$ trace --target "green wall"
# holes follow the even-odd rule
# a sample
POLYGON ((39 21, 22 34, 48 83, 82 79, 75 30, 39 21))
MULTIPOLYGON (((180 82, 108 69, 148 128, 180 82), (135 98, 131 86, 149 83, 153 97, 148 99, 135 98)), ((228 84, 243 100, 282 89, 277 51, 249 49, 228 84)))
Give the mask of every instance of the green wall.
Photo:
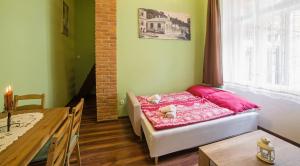
MULTIPOLYGON (((0 92, 4 93, 5 87, 9 84, 13 85, 16 94, 39 93, 46 93, 46 107, 64 106, 80 87, 95 60, 94 37, 94 0, 67 0, 71 11, 71 33, 69 37, 61 36, 61 0, 28 0, 23 3, 16 0, 0 0, 0 68, 0 92)), ((125 99, 126 91, 131 90, 139 95, 146 94, 180 91, 193 84, 201 82, 205 30, 206 8, 207 0, 129 0, 117 0, 117 56, 118 102, 125 99), (138 8, 150 8, 191 14, 192 24, 192 41, 138 39, 138 8)), ((127 111, 118 103, 119 116, 127 115, 127 111)), ((1 109, 4 101, 0 100, 1 109)))
MULTIPOLYGON (((0 92, 4 93, 5 87, 10 84, 14 87, 15 94, 42 93, 46 93, 46 106, 51 107, 64 106, 74 94, 75 90, 74 57, 74 19, 73 0, 67 0, 70 7, 70 37, 66 37, 61 34, 61 0, 28 0, 24 1, 14 0, 1 0, 0 3, 0 75, 0 92)), ((0 108, 3 109, 3 98, 0 101, 0 108)))
POLYGON ((125 99, 126 91, 130 90, 138 95, 158 93, 172 92, 185 90, 188 86, 202 82, 202 70, 204 46, 205 33, 206 11, 207 1, 201 0, 129 0, 117 0, 117 73, 118 103, 119 115, 123 116, 127 115, 127 111, 120 101, 125 99), (157 9, 175 12, 181 12, 191 14, 192 34, 192 41, 170 40, 142 39, 138 39, 138 8, 144 8, 157 9))
POLYGON ((76 60, 75 65, 76 91, 78 92, 92 67, 95 63, 95 20, 95 0, 75 0, 75 8, 76 12, 75 19, 75 44, 76 60))

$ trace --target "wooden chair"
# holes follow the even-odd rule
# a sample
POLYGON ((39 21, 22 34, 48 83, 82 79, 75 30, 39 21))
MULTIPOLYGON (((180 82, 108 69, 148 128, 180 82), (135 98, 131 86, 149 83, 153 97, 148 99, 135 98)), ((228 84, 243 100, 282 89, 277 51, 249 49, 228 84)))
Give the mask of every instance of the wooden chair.
POLYGON ((79 142, 79 133, 81 121, 82 113, 84 105, 84 99, 81 99, 79 103, 76 106, 72 108, 72 113, 71 113, 73 118, 72 119, 70 134, 69 145, 67 155, 67 161, 66 165, 70 165, 69 162, 71 155, 75 147, 76 147, 76 151, 77 153, 76 158, 77 156, 77 161, 78 165, 81 165, 80 153, 79 142))
POLYGON ((69 137, 69 135, 71 128, 72 115, 69 115, 64 122, 56 132, 53 136, 51 142, 50 147, 48 153, 47 162, 46 166, 63 166, 65 163, 66 156, 67 152, 69 137))
POLYGON ((14 98, 14 107, 16 111, 23 110, 41 109, 44 109, 44 105, 45 95, 43 94, 30 94, 28 95, 21 95, 23 96, 15 95, 14 98), (25 105, 19 106, 19 101, 21 101, 22 100, 40 100, 40 105, 34 104, 29 105, 25 105))

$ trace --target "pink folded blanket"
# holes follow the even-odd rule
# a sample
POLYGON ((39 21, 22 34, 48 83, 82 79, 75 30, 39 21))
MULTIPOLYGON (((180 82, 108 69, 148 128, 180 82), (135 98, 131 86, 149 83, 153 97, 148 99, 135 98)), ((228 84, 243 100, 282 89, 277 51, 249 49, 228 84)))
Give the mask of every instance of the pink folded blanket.
POLYGON ((155 106, 151 105, 145 106, 142 109, 143 112, 154 128, 154 129, 159 130, 173 128, 187 125, 211 120, 216 119, 234 114, 234 112, 228 109, 220 107, 204 98, 198 98, 197 100, 181 102, 176 104, 176 118, 166 118, 164 113, 163 113, 159 110, 160 106, 155 106))

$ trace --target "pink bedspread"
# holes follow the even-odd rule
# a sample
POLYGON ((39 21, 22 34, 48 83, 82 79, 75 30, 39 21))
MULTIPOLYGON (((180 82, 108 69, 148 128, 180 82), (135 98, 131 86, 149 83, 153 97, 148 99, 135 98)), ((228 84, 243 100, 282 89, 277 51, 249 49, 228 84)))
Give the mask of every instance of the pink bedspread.
POLYGON ((162 101, 158 104, 152 104, 147 101, 147 97, 141 97, 143 96, 138 97, 142 107, 142 110, 147 118, 150 122, 154 128, 154 129, 159 130, 178 127, 211 120, 216 119, 234 114, 234 112, 228 109, 220 107, 206 99, 193 96, 193 95, 187 92, 180 92, 182 93, 177 93, 162 95, 162 101), (165 118, 163 113, 159 112, 159 108, 171 104, 175 105, 177 109, 177 117, 173 119, 165 118))
POLYGON ((184 103, 188 101, 196 101, 200 99, 200 97, 195 96, 192 94, 186 91, 182 91, 184 92, 173 93, 165 94, 161 94, 161 101, 157 104, 150 103, 147 99, 150 96, 137 96, 137 98, 139 102, 140 103, 142 108, 146 108, 151 107, 157 108, 165 106, 172 104, 177 104, 184 103))

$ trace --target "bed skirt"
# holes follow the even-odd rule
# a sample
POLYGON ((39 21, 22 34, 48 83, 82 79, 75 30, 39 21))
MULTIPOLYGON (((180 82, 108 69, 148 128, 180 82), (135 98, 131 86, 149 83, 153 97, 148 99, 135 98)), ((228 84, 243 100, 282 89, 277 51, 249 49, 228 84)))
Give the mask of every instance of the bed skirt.
POLYGON ((143 113, 141 117, 142 128, 144 132, 150 153, 150 157, 157 157, 168 154, 174 152, 191 148, 211 143, 222 140, 226 138, 257 130, 258 118, 258 112, 250 112, 222 118, 205 122, 195 124, 186 126, 163 130, 156 131, 152 126, 143 113))

